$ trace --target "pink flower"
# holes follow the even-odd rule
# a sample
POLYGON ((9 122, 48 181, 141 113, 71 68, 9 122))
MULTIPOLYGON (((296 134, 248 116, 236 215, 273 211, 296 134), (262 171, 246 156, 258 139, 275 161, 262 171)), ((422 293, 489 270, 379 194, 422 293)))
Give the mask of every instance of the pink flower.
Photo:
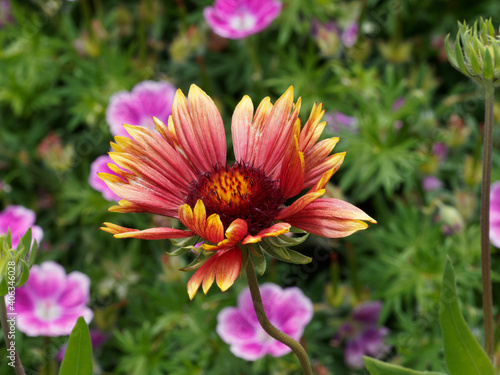
MULTIPOLYGON (((229 307, 222 309, 218 316, 217 332, 224 342, 230 345, 230 350, 236 356, 251 361, 256 360, 268 354, 278 357, 290 352, 289 348, 268 335, 259 324, 253 305, 250 292, 247 287, 238 297, 238 307, 229 307)), ((282 289, 277 284, 267 283, 260 286, 261 293, 265 310, 270 322, 279 329, 297 340, 302 336, 305 327, 313 317, 313 306, 311 301, 296 287, 282 289)))
POLYGON ((1 28, 7 24, 15 22, 14 21, 14 19, 12 15, 11 9, 11 5, 9 0, 0 0, 0 28, 1 28))
POLYGON ((15 290, 15 310, 17 314, 17 328, 28 336, 58 336, 70 334, 79 316, 83 316, 88 324, 92 319, 94 313, 86 306, 89 301, 89 295, 90 279, 84 274, 76 271, 66 275, 64 268, 60 265, 51 261, 46 261, 39 266, 35 264, 31 269, 29 278, 25 284, 15 290))
POLYGON ((422 182, 422 186, 425 191, 430 191, 437 190, 441 189, 443 185, 441 180, 434 176, 425 176, 422 182))
POLYGON ((495 247, 500 248, 500 181, 496 181, 491 185, 490 196, 490 228, 489 233, 491 242, 495 247))
POLYGON ((10 228, 12 243, 12 247, 18 247, 19 241, 31 226, 32 232, 32 238, 36 240, 39 244, 43 237, 43 230, 38 226, 34 225, 36 218, 35 212, 22 206, 10 205, 5 208, 0 214, 0 234, 6 234, 10 228))
POLYGON ((342 325, 333 340, 334 345, 338 345, 342 340, 346 341, 344 356, 344 361, 349 368, 355 369, 359 369, 363 368, 363 356, 371 356, 377 358, 381 358, 389 351, 389 347, 384 344, 384 339, 389 330, 385 327, 378 328, 377 324, 382 306, 382 302, 376 301, 363 303, 354 309, 350 320, 342 325))
POLYGON ((355 43, 357 39, 358 31, 358 25, 356 22, 352 22, 342 33, 342 34, 341 38, 343 43, 346 47, 352 47, 355 43))
POLYGON ((153 130, 156 128, 152 118, 154 116, 166 124, 172 111, 173 100, 176 90, 174 86, 167 82, 143 81, 135 86, 131 92, 124 91, 118 92, 111 96, 109 104, 106 111, 106 118, 113 136, 121 136, 130 137, 123 127, 124 124, 143 126, 153 130))
POLYGON ((107 173, 119 176, 109 168, 107 164, 112 163, 112 159, 107 155, 102 155, 97 158, 91 165, 91 169, 89 177, 89 183, 91 187, 100 192, 101 192, 104 198, 109 201, 120 201, 121 198, 114 193, 106 184, 103 180, 98 177, 98 173, 107 173))
POLYGON ((354 134, 359 132, 359 126, 356 117, 349 116, 337 111, 338 112, 329 112, 325 113, 325 119, 330 126, 331 130, 335 133, 342 131, 346 131, 354 134))
POLYGON ((276 0, 216 0, 213 6, 204 8, 204 16, 206 21, 216 34, 224 38, 237 39, 241 39, 261 31, 270 25, 275 18, 281 13, 281 2, 276 0))

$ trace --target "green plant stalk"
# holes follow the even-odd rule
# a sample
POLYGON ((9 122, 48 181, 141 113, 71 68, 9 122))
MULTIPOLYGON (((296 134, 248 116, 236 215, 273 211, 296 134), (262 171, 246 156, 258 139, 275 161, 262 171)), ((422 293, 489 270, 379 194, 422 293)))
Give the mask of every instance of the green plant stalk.
MULTIPOLYGON (((11 340, 8 338, 9 334, 9 326, 7 314, 7 310, 5 301, 4 296, 0 296, 0 316, 1 324, 4 336, 4 341, 7 348, 9 347, 7 343, 11 340)), ((16 348, 14 349, 15 363, 14 370, 17 375, 26 375, 16 348)))
POLYGON ((485 85, 486 94, 485 99, 484 151, 483 152, 483 166, 481 196, 481 216, 480 220, 481 232, 481 257, 482 273, 483 295, 484 328, 485 344, 485 351, 493 362, 494 354, 494 337, 493 314, 492 289, 491 272, 491 263, 489 231, 490 196, 491 174, 492 152, 494 119, 493 116, 494 94, 494 87, 491 85, 485 85))
POLYGON ((299 360, 302 368, 303 375, 313 375, 311 365, 305 349, 301 345, 301 344, 288 335, 282 332, 273 325, 270 322, 265 312, 259 288, 257 277, 252 259, 249 257, 246 268, 246 274, 250 290, 253 303, 258 320, 264 330, 272 337, 291 348, 299 360))

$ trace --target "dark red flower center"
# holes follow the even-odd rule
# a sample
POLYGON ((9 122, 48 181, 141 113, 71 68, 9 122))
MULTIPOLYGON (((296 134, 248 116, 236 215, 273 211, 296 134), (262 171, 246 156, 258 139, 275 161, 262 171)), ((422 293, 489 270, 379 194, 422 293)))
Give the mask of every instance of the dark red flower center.
POLYGON ((270 226, 280 207, 285 201, 280 190, 278 181, 270 179, 261 169, 243 163, 236 163, 231 166, 216 165, 211 172, 201 175, 199 179, 191 184, 187 202, 193 208, 199 198, 203 200, 208 216, 214 213, 219 215, 225 228, 233 221, 238 218, 246 220, 249 233, 253 235, 270 226))

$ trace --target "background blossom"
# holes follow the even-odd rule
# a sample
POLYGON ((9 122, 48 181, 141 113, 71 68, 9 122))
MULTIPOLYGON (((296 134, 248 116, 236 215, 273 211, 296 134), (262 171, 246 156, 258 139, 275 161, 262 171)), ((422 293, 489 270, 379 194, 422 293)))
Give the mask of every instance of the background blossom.
POLYGON ((46 261, 39 266, 35 264, 31 269, 29 278, 24 285, 16 289, 15 310, 17 314, 17 326, 19 330, 29 336, 54 336, 69 335, 79 317, 83 316, 88 324, 92 319, 93 313, 87 306, 89 298, 90 279, 85 274, 75 271, 67 275, 63 267, 52 261, 46 261))
POLYGON ((118 135, 128 137, 128 134, 123 127, 124 124, 143 126, 153 130, 155 126, 152 117, 156 117, 165 123, 167 122, 172 110, 172 104, 176 89, 172 84, 164 81, 157 82, 151 81, 144 81, 134 86, 131 92, 124 91, 118 92, 111 96, 106 112, 106 120, 114 137, 118 135))
MULTIPOLYGON (((239 295, 237 307, 229 307, 222 309, 218 316, 217 332, 224 342, 230 345, 231 352, 238 357, 251 361, 256 360, 268 354, 278 357, 288 353, 292 350, 268 335, 259 324, 253 305, 250 292, 248 288, 239 295)), ((300 289, 293 287, 283 289, 274 283, 264 283, 260 288, 264 307, 270 322, 283 332, 299 341, 307 324, 311 321, 313 314, 313 304, 303 293, 300 289)))
POLYGON ((333 341, 334 345, 338 345, 343 340, 345 340, 344 360, 347 366, 353 369, 360 369, 364 367, 363 356, 369 356, 377 358, 381 358, 388 352, 389 348, 384 342, 384 338, 389 332, 386 327, 378 327, 378 321, 382 307, 382 303, 377 300, 372 302, 366 302, 361 304, 354 309, 350 320, 341 325, 333 341))
POLYGON ((34 225, 36 218, 35 212, 22 206, 10 205, 5 208, 0 214, 0 234, 6 234, 10 228, 12 243, 12 247, 17 247, 19 241, 31 226, 32 232, 32 238, 40 243, 43 237, 43 231, 41 227, 34 225))
POLYGON ((276 17, 280 14, 282 5, 280 1, 274 0, 216 0, 213 7, 204 8, 204 16, 206 21, 216 34, 223 37, 233 39, 240 39, 259 32, 269 26, 276 17))
POLYGON ((104 198, 109 201, 119 201, 120 197, 115 194, 106 184, 105 182, 98 177, 98 173, 103 173, 116 174, 106 165, 112 162, 111 158, 107 155, 101 155, 91 164, 91 168, 89 178, 89 183, 91 187, 100 192, 101 192, 104 198))
POLYGON ((500 248, 500 181, 496 181, 491 185, 490 196, 490 239, 492 244, 496 247, 500 248))

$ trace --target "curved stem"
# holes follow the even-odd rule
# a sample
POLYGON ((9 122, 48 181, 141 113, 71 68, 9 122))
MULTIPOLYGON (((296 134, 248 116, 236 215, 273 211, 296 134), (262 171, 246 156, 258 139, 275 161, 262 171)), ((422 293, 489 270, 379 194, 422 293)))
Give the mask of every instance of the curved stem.
POLYGON ((312 369, 306 352, 299 342, 288 335, 282 332, 273 325, 270 322, 266 315, 260 293, 259 286, 252 259, 249 257, 246 268, 246 273, 251 294, 253 303, 258 320, 264 330, 272 337, 291 348, 299 360, 302 368, 303 375, 313 375, 312 369))
POLYGON ((481 255, 482 273, 483 295, 484 328, 485 342, 485 351, 493 362, 494 352, 494 338, 493 315, 492 289, 491 274, 491 257, 490 252, 489 229, 490 196, 491 174, 491 167, 494 117, 493 116, 494 92, 494 87, 490 85, 485 87, 486 92, 485 109, 484 142, 483 165, 481 196, 481 216, 480 220, 481 230, 481 255))
MULTIPOLYGON (((1 324, 4 336, 4 340, 7 348, 8 348, 12 345, 8 344, 14 340, 8 338, 10 332, 6 305, 5 301, 4 296, 0 296, 0 316, 1 324)), ((15 356, 14 367, 15 373, 18 375, 26 375, 20 359, 18 353, 17 349, 14 341, 14 358, 15 356)))

